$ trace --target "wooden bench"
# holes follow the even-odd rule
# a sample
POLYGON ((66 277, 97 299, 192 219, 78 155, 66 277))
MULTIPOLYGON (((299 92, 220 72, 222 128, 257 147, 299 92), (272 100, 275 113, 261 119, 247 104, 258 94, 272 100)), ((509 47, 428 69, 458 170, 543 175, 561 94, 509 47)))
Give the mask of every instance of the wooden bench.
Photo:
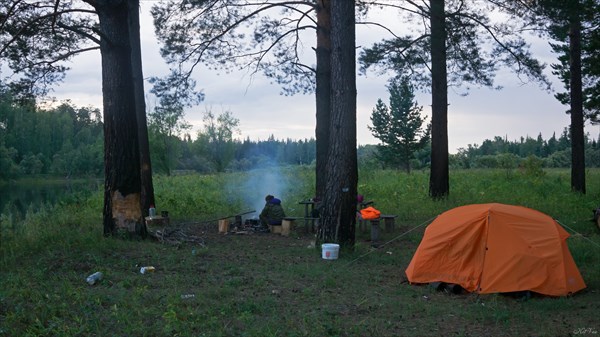
MULTIPOLYGON (((397 218, 397 215, 380 215, 380 218, 376 220, 378 221, 376 225, 379 225, 379 221, 382 220, 385 226, 385 231, 388 232, 393 232, 395 229, 395 218, 397 218)), ((369 220, 365 220, 363 219, 358 218, 357 221, 359 228, 360 231, 364 233, 368 230, 366 224, 369 220)), ((371 221, 371 222, 374 220, 370 220, 371 221)))
POLYGON ((380 215, 380 219, 382 219, 384 220, 385 228, 386 232, 393 232, 395 229, 395 218, 397 218, 397 215, 380 215))
MULTIPOLYGON (((386 232, 392 232, 395 228, 395 219, 398 215, 380 215, 379 219, 374 219, 370 220, 371 228, 371 247, 379 247, 380 226, 379 226, 382 219, 384 221, 386 232)), ((366 220, 360 220, 364 222, 366 220)))
POLYGON ((287 220, 291 222, 291 226, 292 228, 296 220, 303 220, 304 222, 305 232, 308 233, 315 233, 319 223, 319 218, 309 217, 286 217, 282 220, 287 220))

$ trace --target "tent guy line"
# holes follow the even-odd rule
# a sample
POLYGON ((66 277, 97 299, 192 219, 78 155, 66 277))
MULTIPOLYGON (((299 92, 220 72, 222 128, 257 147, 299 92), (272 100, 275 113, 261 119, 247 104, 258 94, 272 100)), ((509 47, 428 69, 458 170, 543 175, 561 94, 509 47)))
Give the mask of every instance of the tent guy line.
POLYGON ((599 244, 587 237, 571 228, 572 227, 567 226, 558 220, 554 220, 562 226, 570 230, 574 233, 578 235, 578 237, 582 237, 583 238, 597 247, 600 248, 600 244, 599 244))
MULTIPOLYGON (((431 218, 399 235, 384 243, 377 248, 379 249, 372 249, 366 253, 350 261, 346 264, 340 267, 344 268, 355 262, 360 259, 361 259, 377 250, 384 247, 388 244, 399 239, 409 233, 423 226, 432 222, 437 216, 435 216, 431 218)), ((335 267, 334 270, 338 270, 335 267)))

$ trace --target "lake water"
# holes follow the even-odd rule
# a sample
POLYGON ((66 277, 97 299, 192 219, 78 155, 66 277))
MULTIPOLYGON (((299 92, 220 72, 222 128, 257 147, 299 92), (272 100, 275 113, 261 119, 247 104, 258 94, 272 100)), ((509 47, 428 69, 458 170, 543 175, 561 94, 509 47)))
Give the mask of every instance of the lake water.
POLYGON ((20 182, 19 181, 3 185, 0 185, 0 214, 7 212, 11 213, 15 216, 23 217, 28 209, 38 209, 44 205, 53 205, 60 201, 77 196, 85 196, 102 189, 103 181, 95 178, 90 180, 47 180, 20 182))

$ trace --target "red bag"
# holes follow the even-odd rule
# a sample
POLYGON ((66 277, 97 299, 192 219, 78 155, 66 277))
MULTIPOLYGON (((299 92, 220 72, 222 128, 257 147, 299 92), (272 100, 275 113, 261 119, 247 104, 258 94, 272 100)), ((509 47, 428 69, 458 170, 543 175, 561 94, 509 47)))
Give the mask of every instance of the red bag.
POLYGON ((361 210, 360 211, 362 219, 367 220, 379 219, 381 212, 373 207, 369 206, 361 210))

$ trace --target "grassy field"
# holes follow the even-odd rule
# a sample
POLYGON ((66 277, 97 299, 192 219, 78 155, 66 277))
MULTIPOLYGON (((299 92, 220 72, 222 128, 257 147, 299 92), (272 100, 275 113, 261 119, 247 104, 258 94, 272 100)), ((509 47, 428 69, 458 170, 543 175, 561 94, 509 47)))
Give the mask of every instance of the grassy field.
MULTIPOLYGON (((301 226, 288 237, 271 234, 224 235, 217 232, 216 218, 253 208, 250 199, 263 200, 252 180, 265 184, 270 171, 202 176, 155 177, 155 187, 158 210, 169 210, 173 227, 199 238, 196 242, 175 244, 103 238, 101 221, 102 195, 100 191, 91 198, 74 198, 67 203, 30 213, 24 222, 15 223, 8 212, 0 216, 0 336, 600 336, 600 232, 591 221, 593 209, 600 205, 600 170, 588 170, 586 195, 570 193, 568 170, 548 170, 542 175, 516 171, 471 170, 451 172, 450 197, 442 201, 433 201, 427 196, 428 172, 369 171, 360 173, 359 191, 385 213, 398 214, 396 231, 382 234, 384 245, 378 249, 371 248, 369 233, 358 232, 355 251, 342 251, 337 261, 322 261, 319 248, 309 248, 315 236, 303 233, 301 226), (405 281, 404 271, 420 241, 426 224, 439 213, 461 204, 496 202, 526 206, 545 212, 560 221, 573 236, 567 242, 588 287, 573 296, 558 298, 535 296, 527 300, 507 295, 450 294, 436 291, 431 287, 410 285, 405 281), (86 284, 85 277, 100 270, 105 276, 97 285, 86 284), (140 274, 139 267, 150 265, 156 268, 154 273, 140 274)), ((292 167, 278 172, 279 194, 289 215, 300 215, 304 211, 296 202, 312 196, 313 167, 292 167)))

